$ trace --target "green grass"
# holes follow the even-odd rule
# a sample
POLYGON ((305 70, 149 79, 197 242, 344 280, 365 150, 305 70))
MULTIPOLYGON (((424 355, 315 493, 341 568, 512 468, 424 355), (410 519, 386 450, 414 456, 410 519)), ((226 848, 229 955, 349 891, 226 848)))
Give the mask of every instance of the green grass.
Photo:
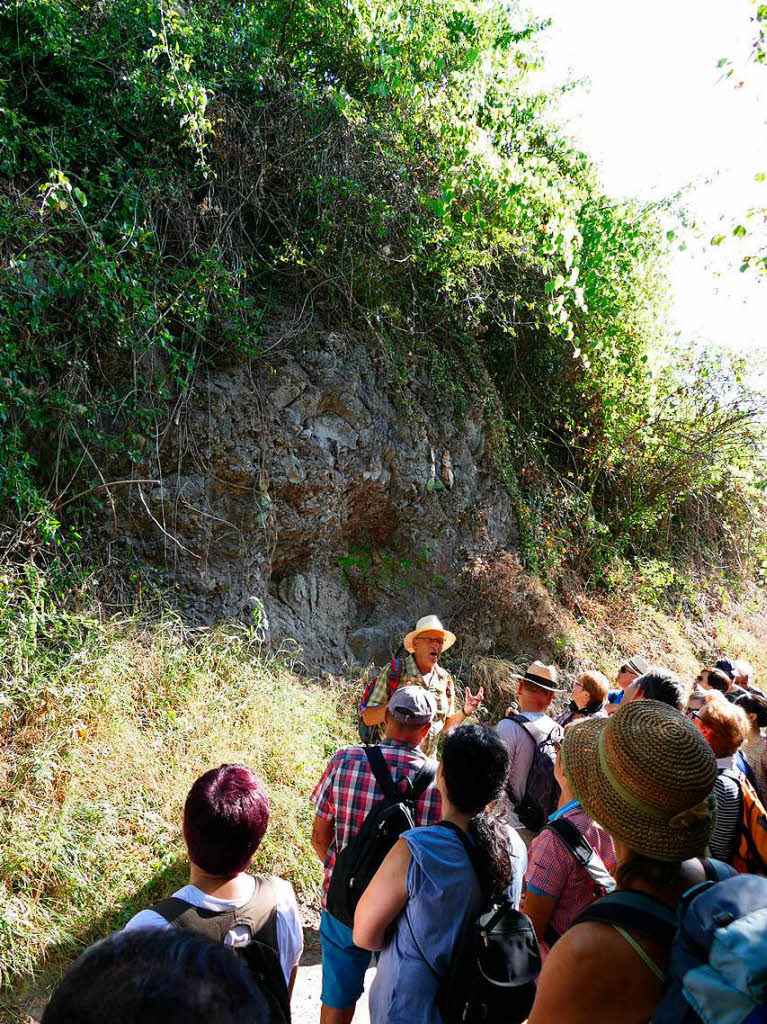
POLYGON ((6 1018, 10 1020, 24 1001, 43 997, 64 966, 82 947, 124 924, 131 915, 182 883, 187 869, 180 832, 181 808, 190 785, 201 772, 226 761, 248 764, 265 780, 272 803, 271 823, 254 866, 289 878, 301 898, 315 899, 321 872, 310 845, 311 812, 307 797, 338 743, 352 740, 352 690, 300 679, 285 662, 265 656, 252 631, 230 628, 188 632, 174 619, 149 628, 133 622, 103 624, 88 617, 65 617, 49 608, 38 608, 36 626, 30 629, 29 610, 6 605, 0 612, 5 677, 0 688, 0 970, 6 1018))

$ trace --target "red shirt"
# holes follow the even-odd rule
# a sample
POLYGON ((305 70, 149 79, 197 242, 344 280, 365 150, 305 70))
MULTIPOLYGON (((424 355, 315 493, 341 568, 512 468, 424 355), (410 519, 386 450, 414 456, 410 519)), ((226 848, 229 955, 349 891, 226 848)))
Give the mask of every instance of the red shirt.
MULTIPOLYGON (((333 756, 310 798, 317 816, 335 824, 334 836, 325 859, 322 902, 324 909, 330 879, 337 855, 359 831, 373 804, 384 796, 373 774, 363 747, 351 746, 340 750, 333 756)), ((407 778, 413 779, 427 759, 418 747, 398 740, 383 740, 379 745, 396 784, 407 778)), ((415 805, 415 825, 420 826, 436 823, 441 817, 441 796, 433 783, 425 791, 415 805)))
MULTIPOLYGON (((551 898, 556 902, 549 923, 560 936, 571 926, 577 916, 599 896, 593 881, 584 868, 577 863, 567 846, 552 830, 544 828, 533 840, 528 851, 528 864, 525 874, 525 885, 527 889, 551 898)), ((559 814, 577 827, 599 855, 608 871, 614 874, 616 863, 612 838, 585 813, 576 800, 572 806, 561 808, 559 814)), ((541 943, 542 954, 548 951, 548 945, 541 943)))

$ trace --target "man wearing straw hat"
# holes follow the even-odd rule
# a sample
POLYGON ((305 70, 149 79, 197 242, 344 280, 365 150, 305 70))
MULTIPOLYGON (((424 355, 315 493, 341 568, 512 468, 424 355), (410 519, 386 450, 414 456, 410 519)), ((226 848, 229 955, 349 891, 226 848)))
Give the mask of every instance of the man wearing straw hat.
MULTIPOLYGON (((437 663, 441 654, 455 643, 456 635, 444 628, 436 615, 428 615, 419 619, 415 628, 405 636, 403 644, 409 656, 404 662, 398 686, 421 686, 431 693, 436 705, 436 710, 429 733, 421 743, 421 748, 428 758, 435 755, 440 734, 460 724, 481 705, 484 695, 482 686, 475 695, 467 688, 465 692, 463 710, 455 711, 455 683, 452 676, 437 663)), ((363 722, 369 726, 379 726, 383 724, 389 698, 389 668, 378 670, 376 682, 365 704, 361 709, 363 722)))
MULTIPOLYGON (((547 713, 555 694, 566 692, 558 686, 558 676, 556 666, 534 661, 523 675, 514 675, 520 681, 517 697, 519 712, 512 717, 505 718, 498 723, 496 730, 508 747, 510 758, 507 791, 515 806, 509 815, 509 824, 518 830, 526 845, 530 843, 540 825, 534 828, 531 821, 527 826, 519 817, 518 811, 526 794, 529 776, 534 763, 537 747, 546 745, 548 740, 560 740, 562 733, 561 726, 547 713)), ((543 823, 556 806, 558 787, 554 782, 554 764, 552 755, 550 770, 551 796, 554 806, 537 808, 543 823)))

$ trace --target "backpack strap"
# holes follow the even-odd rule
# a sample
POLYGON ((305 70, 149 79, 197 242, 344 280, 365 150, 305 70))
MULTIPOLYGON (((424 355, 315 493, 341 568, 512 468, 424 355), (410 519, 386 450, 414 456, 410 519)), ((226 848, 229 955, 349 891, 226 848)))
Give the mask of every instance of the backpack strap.
POLYGON ((390 666, 388 680, 388 692, 390 697, 395 692, 399 685, 402 676, 403 668, 403 660, 393 657, 390 666))
POLYGON ((441 820, 438 825, 452 831, 458 838, 465 851, 473 869, 479 878, 478 864, 476 848, 467 835, 461 828, 454 823, 446 820, 441 820))
POLYGON ((549 829, 557 835, 567 847, 576 861, 587 873, 594 883, 606 893, 613 891, 615 887, 615 882, 606 867, 600 856, 587 840, 585 836, 573 822, 564 817, 560 817, 548 822, 544 827, 549 829))
POLYGON ((255 890, 252 896, 242 907, 224 911, 215 911, 197 906, 173 895, 151 908, 176 929, 201 934, 217 942, 223 942, 228 932, 238 924, 248 925, 254 937, 277 949, 276 918, 276 890, 270 877, 260 876, 254 878, 255 890))
POLYGON ((411 782, 411 790, 409 799, 416 803, 434 781, 437 769, 437 762, 432 760, 427 760, 422 766, 417 774, 411 782))
POLYGON ((723 881, 737 874, 734 868, 724 862, 715 859, 703 858, 699 858, 704 870, 706 881, 713 882, 723 881))
POLYGON ((400 798, 400 794, 397 793, 387 762, 379 746, 376 745, 363 747, 371 769, 376 780, 386 797, 392 800, 396 800, 400 798))
POLYGON ((586 868, 594 850, 582 832, 570 821, 562 816, 546 823, 544 828, 554 832, 566 846, 573 857, 580 866, 586 868))
POLYGON ((539 726, 539 720, 532 721, 528 719, 522 714, 516 714, 510 719, 522 727, 522 728, 532 741, 535 747, 546 740, 557 731, 562 732, 561 726, 555 721, 551 720, 551 727, 542 729, 539 726))
POLYGON ((675 912, 666 905, 644 893, 632 889, 611 893, 594 902, 577 917, 574 924, 593 922, 611 925, 655 939, 670 947, 677 930, 677 917, 675 912))

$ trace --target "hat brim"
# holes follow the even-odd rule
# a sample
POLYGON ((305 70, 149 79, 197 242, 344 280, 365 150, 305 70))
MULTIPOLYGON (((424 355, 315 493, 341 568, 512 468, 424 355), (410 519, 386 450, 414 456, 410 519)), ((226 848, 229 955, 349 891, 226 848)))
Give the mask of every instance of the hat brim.
POLYGON ((541 677, 533 677, 516 673, 509 673, 510 677, 532 684, 553 693, 567 693, 567 690, 553 685, 550 680, 545 679, 541 677))
POLYGON ((561 749, 563 771, 574 794, 588 814, 609 834, 637 854, 662 861, 672 862, 702 856, 708 844, 712 828, 711 823, 697 822, 680 829, 671 829, 666 822, 643 813, 625 799, 610 785, 600 763, 599 738, 602 732, 610 723, 611 719, 590 718, 581 721, 566 732, 561 749))
POLYGON ((443 636, 443 651, 449 649, 456 641, 456 635, 447 630, 439 630, 429 627, 419 630, 412 631, 405 636, 403 643, 406 651, 413 654, 413 642, 417 637, 426 633, 434 633, 441 632, 443 636))

